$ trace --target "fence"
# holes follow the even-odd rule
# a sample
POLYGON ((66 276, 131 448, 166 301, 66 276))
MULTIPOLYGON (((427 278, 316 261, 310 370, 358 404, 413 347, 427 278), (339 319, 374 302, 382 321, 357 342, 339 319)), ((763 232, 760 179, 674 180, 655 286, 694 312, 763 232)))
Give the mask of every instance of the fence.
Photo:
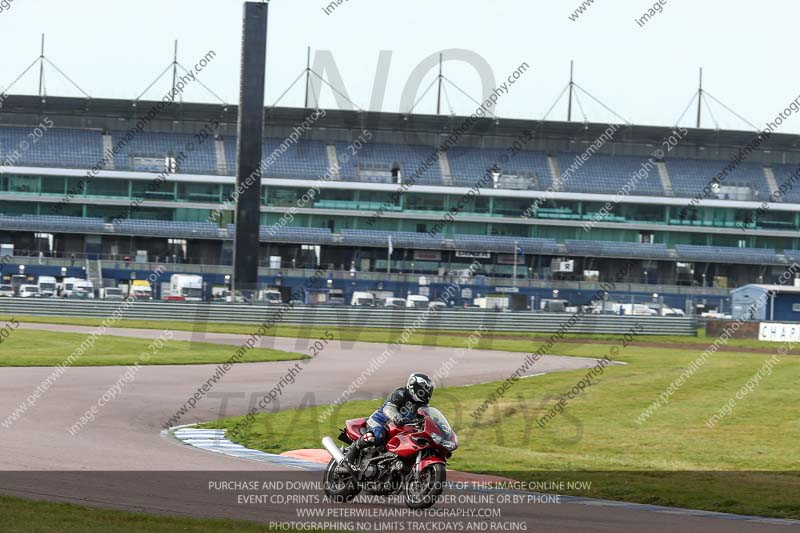
MULTIPOLYGON (((430 313, 423 327, 427 329, 471 331, 481 326, 491 331, 538 332, 556 332, 570 320, 571 314, 528 312, 499 312, 479 310, 447 309, 430 313)), ((262 323, 279 310, 278 306, 234 304, 137 301, 125 313, 125 318, 142 320, 238 323, 262 323)), ((424 311, 419 309, 366 308, 339 306, 297 306, 286 311, 281 323, 286 324, 331 327, 402 328, 412 324, 424 311)), ((570 333, 604 333, 619 334, 631 331, 635 325, 640 334, 657 335, 697 335, 697 319, 685 317, 622 316, 612 315, 582 315, 570 329, 570 333)), ((10 299, 0 299, 0 315, 26 316, 87 317, 105 318, 118 308, 121 303, 97 300, 77 301, 54 299, 10 299)))

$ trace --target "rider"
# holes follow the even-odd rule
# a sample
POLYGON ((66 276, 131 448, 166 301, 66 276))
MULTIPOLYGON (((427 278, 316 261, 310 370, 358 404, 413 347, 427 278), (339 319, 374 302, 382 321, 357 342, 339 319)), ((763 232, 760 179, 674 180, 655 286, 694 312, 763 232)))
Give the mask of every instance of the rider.
POLYGON ((432 381, 425 373, 412 373, 408 378, 406 386, 398 389, 391 393, 381 407, 373 413, 367 421, 369 430, 356 441, 349 449, 346 456, 347 462, 351 465, 356 465, 358 456, 362 450, 372 446, 382 446, 386 441, 388 435, 386 426, 390 421, 399 426, 415 421, 417 410, 421 407, 427 406, 432 396, 434 385, 432 381))

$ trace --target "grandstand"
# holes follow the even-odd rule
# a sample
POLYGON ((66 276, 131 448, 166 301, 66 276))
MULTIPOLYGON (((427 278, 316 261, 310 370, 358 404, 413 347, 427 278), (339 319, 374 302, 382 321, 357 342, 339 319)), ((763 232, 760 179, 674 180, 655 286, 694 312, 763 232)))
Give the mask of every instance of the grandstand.
MULTIPOLYGON (((800 253, 800 208, 797 187, 756 215, 760 205, 800 164, 800 154, 790 136, 773 135, 766 150, 754 153, 705 198, 691 201, 752 137, 750 132, 693 130, 624 195, 618 194, 650 158, 667 129, 626 125, 598 152, 575 166, 576 159, 605 129, 606 125, 486 119, 445 152, 436 149, 459 122, 458 117, 419 116, 329 111, 324 119, 266 167, 263 186, 259 253, 262 263, 307 268, 323 265, 349 272, 453 272, 476 256, 500 284, 515 271, 521 280, 582 283, 586 271, 599 272, 599 280, 611 277, 624 259, 634 262, 625 281, 674 287, 691 284, 712 294, 712 282, 736 285, 773 282, 800 253), (461 200, 494 164, 499 171, 469 202, 461 200), (506 148, 527 130, 534 133, 530 145, 512 155, 506 148), (556 272, 551 266, 564 258, 576 260, 573 272, 556 272), (374 137, 357 151, 349 145, 366 128, 374 137), (455 214, 441 232, 429 235, 448 211, 455 214), (396 194, 400 183, 413 175, 414 183, 405 194, 396 194), (424 173, 417 172, 424 160, 433 160, 424 173)), ((186 263, 229 264, 233 227, 232 204, 236 159, 236 107, 182 103, 179 109, 167 108, 148 130, 124 141, 135 120, 130 101, 104 100, 86 102, 68 98, 49 98, 44 105, 34 97, 8 96, 0 131, 0 243, 13 245, 16 254, 50 257, 131 257, 144 250, 150 258, 171 256, 186 263), (194 138, 194 133, 212 118, 220 123, 215 136, 187 153, 164 184, 147 187, 194 138), (56 124, 36 145, 21 149, 25 135, 46 115, 56 124), (87 180, 85 172, 99 164, 100 173, 87 180)), ((263 154, 269 157, 308 113, 307 109, 268 109, 263 154)))

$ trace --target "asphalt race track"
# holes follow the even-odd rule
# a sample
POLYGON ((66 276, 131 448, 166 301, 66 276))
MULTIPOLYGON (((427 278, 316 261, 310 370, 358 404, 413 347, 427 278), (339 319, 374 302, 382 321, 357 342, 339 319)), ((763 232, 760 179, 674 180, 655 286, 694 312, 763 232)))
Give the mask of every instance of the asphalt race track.
MULTIPOLYGON (((268 479, 267 471, 292 470, 282 466, 229 457, 182 445, 161 435, 162 426, 215 370, 217 365, 145 366, 115 400, 105 405, 93 421, 73 437, 67 430, 125 371, 124 367, 71 367, 25 415, 8 428, 0 427, 0 492, 29 498, 59 500, 94 506, 191 516, 228 517, 266 522, 298 520, 292 507, 278 504, 244 506, 209 490, 207 484, 214 471, 246 476, 249 472, 268 479)), ((764 522, 663 513, 622 506, 564 503, 556 504, 502 505, 504 520, 526 521, 529 530, 561 532, 657 532, 688 531, 717 532, 742 531, 751 532, 795 530, 792 526, 764 522)), ((295 383, 287 386, 279 401, 279 409, 296 407, 304 403, 330 404, 363 372, 365 364, 384 349, 384 345, 355 342, 330 343, 317 358, 302 367, 295 383)), ((246 413, 254 397, 261 397, 281 379, 295 362, 238 364, 179 423, 188 424, 246 413)), ((404 382, 410 371, 434 372, 454 353, 454 349, 404 345, 361 389, 354 398, 378 398, 404 382)), ((519 366, 523 354, 471 349, 443 382, 447 385, 464 385, 503 379, 519 366)), ((53 370, 52 368, 0 368, 0 421, 5 419, 53 370)), ((571 370, 595 366, 592 359, 548 356, 536 364, 535 373, 571 370)), ((308 339, 268 338, 261 346, 307 353, 308 339)), ((194 339, 236 346, 244 343, 246 336, 202 333, 194 339)), ((161 331, 119 329, 109 330, 109 334, 156 339, 161 331)), ((23 324, 24 328, 79 332, 93 331, 88 327, 23 324)), ((175 332, 174 340, 192 340, 192 332, 175 332)))

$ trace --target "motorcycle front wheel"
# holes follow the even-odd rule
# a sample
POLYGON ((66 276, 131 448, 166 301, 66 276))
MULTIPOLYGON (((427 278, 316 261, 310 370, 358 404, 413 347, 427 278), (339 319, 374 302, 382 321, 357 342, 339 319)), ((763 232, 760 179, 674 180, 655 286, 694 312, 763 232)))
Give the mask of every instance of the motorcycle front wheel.
POLYGON ((412 509, 426 509, 434 505, 443 491, 444 485, 446 481, 446 469, 444 464, 440 463, 434 463, 426 467, 419 473, 419 477, 416 479, 411 475, 405 485, 405 502, 407 506, 412 509))
POLYGON ((351 501, 360 493, 360 488, 350 474, 343 474, 337 473, 337 462, 332 458, 325 469, 323 480, 323 489, 327 497, 337 503, 346 503, 351 501))

